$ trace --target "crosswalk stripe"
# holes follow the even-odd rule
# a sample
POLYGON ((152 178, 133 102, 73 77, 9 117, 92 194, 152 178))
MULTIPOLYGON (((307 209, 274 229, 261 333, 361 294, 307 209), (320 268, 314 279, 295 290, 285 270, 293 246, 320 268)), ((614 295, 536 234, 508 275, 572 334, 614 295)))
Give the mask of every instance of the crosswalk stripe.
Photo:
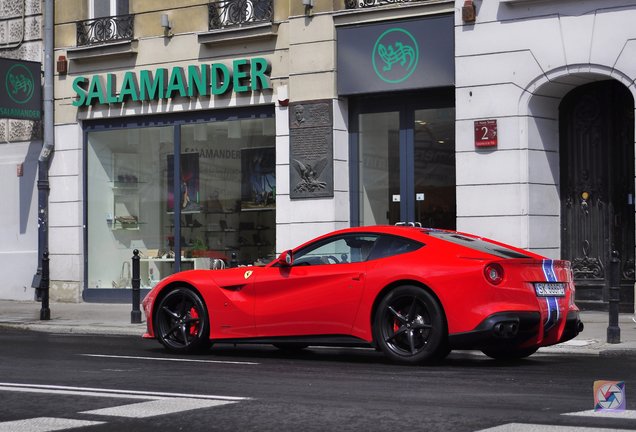
POLYGON ((139 399, 185 398, 236 401, 248 400, 251 398, 245 397, 240 397, 198 394, 170 393, 164 392, 152 392, 114 389, 47 385, 40 385, 28 384, 8 383, 0 382, 0 390, 13 391, 66 394, 88 396, 139 399))
POLYGON ((131 418, 145 418, 162 415, 203 408, 207 408, 236 403, 237 402, 213 400, 191 399, 165 399, 161 400, 155 400, 131 404, 120 406, 81 412, 81 414, 85 414, 131 418))
POLYGON ((563 413, 562 415, 572 416, 587 417, 607 418, 626 419, 636 419, 636 410, 624 410, 620 411, 602 410, 597 411, 591 410, 586 410, 584 411, 568 413, 563 413))
POLYGON ((0 432, 50 432, 70 429, 90 426, 104 424, 104 422, 98 421, 93 421, 59 418, 43 417, 34 418, 14 421, 0 422, 0 432))
POLYGON ((508 424, 502 425, 491 428, 481 430, 476 432, 629 432, 634 430, 628 429, 602 428, 595 427, 593 428, 577 426, 562 426, 552 425, 532 424, 510 423, 508 424))

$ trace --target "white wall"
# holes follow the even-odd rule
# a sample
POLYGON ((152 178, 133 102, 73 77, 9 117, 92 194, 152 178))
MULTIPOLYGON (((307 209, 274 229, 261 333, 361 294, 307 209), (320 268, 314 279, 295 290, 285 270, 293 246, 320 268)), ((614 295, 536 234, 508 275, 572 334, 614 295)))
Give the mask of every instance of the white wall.
POLYGON ((38 231, 37 212, 38 208, 37 173, 37 161, 42 144, 35 141, 30 143, 10 143, 2 144, 2 150, 0 154, 0 179, 2 203, 0 207, 0 267, 2 278, 0 285, 0 298, 14 300, 34 300, 34 291, 31 287, 32 280, 38 265, 37 251, 38 247, 38 231), (17 164, 23 164, 23 177, 17 177, 17 164))
POLYGON ((81 151, 82 131, 78 124, 56 125, 55 130, 55 151, 50 163, 49 178, 51 192, 49 198, 49 229, 50 273, 51 285, 50 295, 52 300, 67 301, 79 301, 80 295, 79 287, 83 277, 83 217, 82 213, 83 203, 82 149, 81 151))
POLYGON ((334 197, 330 198, 290 200, 289 129, 288 108, 276 106, 276 174, 277 188, 276 211, 277 237, 276 249, 277 253, 287 250, 315 237, 337 229, 345 228, 350 226, 349 189, 349 177, 348 128, 347 123, 348 113, 346 103, 335 99, 333 103, 333 115, 334 129, 333 133, 334 177, 334 197))

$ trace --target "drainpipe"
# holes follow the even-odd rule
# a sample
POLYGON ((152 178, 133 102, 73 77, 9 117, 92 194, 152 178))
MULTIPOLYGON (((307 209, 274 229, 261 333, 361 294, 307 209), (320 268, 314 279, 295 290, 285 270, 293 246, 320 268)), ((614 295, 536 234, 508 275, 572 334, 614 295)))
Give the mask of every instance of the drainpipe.
POLYGON ((43 262, 48 259, 48 209, 49 187, 49 160, 54 148, 54 107, 53 80, 54 62, 53 58, 54 50, 54 0, 45 0, 44 21, 44 77, 43 106, 44 128, 43 147, 38 160, 38 250, 39 266, 33 284, 37 289, 42 302, 40 313, 40 320, 50 320, 49 297, 49 283, 48 266, 43 262))

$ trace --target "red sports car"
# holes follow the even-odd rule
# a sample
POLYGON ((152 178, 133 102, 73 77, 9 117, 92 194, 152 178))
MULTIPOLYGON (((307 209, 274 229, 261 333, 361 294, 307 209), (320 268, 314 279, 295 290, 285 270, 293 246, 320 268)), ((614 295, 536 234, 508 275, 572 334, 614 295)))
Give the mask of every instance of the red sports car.
POLYGON ((473 235, 458 232, 409 226, 374 226, 344 229, 319 237, 281 255, 266 267, 243 267, 220 270, 192 270, 171 275, 155 286, 142 302, 148 323, 145 338, 156 338, 171 352, 193 352, 208 348, 212 342, 272 344, 284 350, 297 350, 312 345, 352 346, 372 346, 382 351, 391 360, 404 363, 419 363, 442 358, 455 349, 477 349, 494 358, 522 358, 533 354, 539 347, 557 344, 575 337, 583 328, 574 299, 574 286, 569 262, 547 259, 537 254, 473 235))

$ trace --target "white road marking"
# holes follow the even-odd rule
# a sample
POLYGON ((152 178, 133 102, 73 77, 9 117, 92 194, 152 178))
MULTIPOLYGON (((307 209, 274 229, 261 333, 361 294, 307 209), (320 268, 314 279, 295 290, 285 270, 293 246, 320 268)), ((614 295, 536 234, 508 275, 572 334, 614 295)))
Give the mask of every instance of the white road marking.
POLYGON ((563 413, 562 415, 572 416, 589 417, 605 418, 626 419, 636 419, 636 410, 612 411, 601 411, 587 410, 585 411, 576 412, 570 413, 563 413))
POLYGON ((169 399, 155 400, 101 409, 80 412, 84 414, 121 417, 130 418, 145 418, 175 413, 202 408, 206 408, 237 403, 230 401, 176 398, 178 399, 169 399))
POLYGON ((81 387, 75 387, 51 385, 38 385, 28 384, 6 383, 0 382, 0 390, 17 391, 34 391, 42 393, 53 393, 68 392, 63 394, 76 394, 86 396, 139 399, 153 400, 173 398, 208 399, 228 401, 239 401, 248 400, 251 398, 245 397, 222 396, 216 395, 188 394, 180 393, 152 392, 112 389, 81 387))
POLYGON ((477 431, 478 432, 628 432, 633 430, 627 429, 603 428, 593 428, 577 426, 562 426, 552 425, 532 424, 510 423, 507 424, 477 431))
MULTIPOLYGON (((6 383, 0 383, 0 391, 39 393, 62 395, 68 395, 123 399, 144 400, 140 402, 118 406, 81 412, 80 414, 130 418, 145 418, 198 409, 227 405, 251 399, 244 397, 158 392, 150 392, 127 390, 49 385, 6 383)), ((105 422, 43 417, 13 421, 0 422, 0 432, 50 432, 102 424, 105 422)))
POLYGON ((41 417, 28 419, 3 422, 0 423, 0 432, 50 432, 90 426, 104 424, 104 422, 96 421, 91 421, 57 418, 41 417))
POLYGON ((192 359, 168 358, 153 357, 131 356, 108 355, 96 354, 80 354, 81 356, 92 357, 105 358, 128 359, 141 360, 164 361, 180 362, 203 363, 230 364, 243 365, 259 365, 260 363, 253 362, 237 361, 206 360, 192 359))
POLYGON ((138 399, 142 400, 157 399, 153 397, 128 394, 116 394, 105 392, 82 391, 76 390, 57 390, 53 389, 31 388, 4 386, 0 385, 0 391, 8 391, 24 393, 43 393, 48 394, 63 395, 97 397, 119 398, 122 399, 138 399))

